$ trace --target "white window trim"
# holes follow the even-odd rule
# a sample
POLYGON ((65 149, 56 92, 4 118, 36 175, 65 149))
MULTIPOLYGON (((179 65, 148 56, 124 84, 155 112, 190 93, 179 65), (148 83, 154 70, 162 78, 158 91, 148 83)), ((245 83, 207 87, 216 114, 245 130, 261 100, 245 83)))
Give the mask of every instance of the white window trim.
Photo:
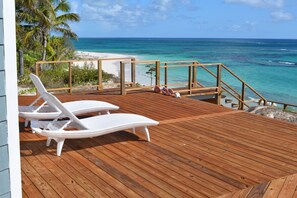
POLYGON ((11 197, 22 197, 21 178, 20 148, 19 134, 18 111, 18 100, 17 77, 16 54, 16 41, 15 18, 15 0, 3 0, 3 15, 4 37, 4 58, 5 78, 6 92, 7 114, 8 140, 9 163, 10 177, 10 183, 11 197))

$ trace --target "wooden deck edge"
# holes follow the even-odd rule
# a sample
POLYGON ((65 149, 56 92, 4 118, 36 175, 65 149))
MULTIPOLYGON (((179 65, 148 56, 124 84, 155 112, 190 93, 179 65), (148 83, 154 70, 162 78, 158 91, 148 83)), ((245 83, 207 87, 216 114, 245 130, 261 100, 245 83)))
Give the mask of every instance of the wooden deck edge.
POLYGON ((294 174, 278 178, 273 180, 264 182, 257 185, 251 186, 245 189, 240 190, 235 192, 228 193, 220 196, 217 198, 225 198, 246 197, 268 197, 295 197, 297 194, 297 174, 294 174))
POLYGON ((232 114, 242 113, 244 111, 237 110, 233 110, 235 111, 232 111, 216 113, 207 114, 203 115, 193 116, 182 118, 172 119, 160 121, 159 122, 160 125, 165 124, 169 124, 173 123, 186 121, 199 119, 202 118, 207 118, 211 117, 222 116, 232 114))

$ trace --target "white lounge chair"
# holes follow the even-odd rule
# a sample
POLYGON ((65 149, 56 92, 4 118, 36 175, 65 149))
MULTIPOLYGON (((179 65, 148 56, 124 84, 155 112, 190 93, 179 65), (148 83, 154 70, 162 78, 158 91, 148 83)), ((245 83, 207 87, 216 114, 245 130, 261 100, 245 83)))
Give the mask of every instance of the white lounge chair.
MULTIPOLYGON (((38 106, 34 106, 44 95, 47 91, 43 85, 40 79, 35 75, 31 73, 30 76, 40 95, 35 101, 28 106, 19 106, 19 116, 25 118, 25 126, 27 126, 29 121, 33 120, 50 119, 55 119, 61 114, 60 110, 50 106, 51 105, 46 105, 46 100, 42 105, 38 106)), ((78 101, 66 102, 62 104, 74 114, 77 115, 94 112, 98 112, 101 114, 109 114, 111 110, 118 110, 119 107, 110 103, 101 101, 91 100, 82 100, 78 101)))
POLYGON ((66 116, 70 120, 62 120, 56 119, 50 122, 42 121, 32 121, 31 126, 33 131, 41 135, 48 137, 47 146, 49 146, 52 139, 57 142, 57 155, 60 156, 65 139, 89 138, 128 129, 132 129, 134 134, 136 129, 141 129, 145 134, 148 142, 150 138, 149 132, 147 127, 150 126, 156 125, 159 123, 156 121, 148 118, 137 114, 119 113, 110 114, 91 117, 80 119, 75 116, 66 106, 59 101, 56 97, 49 93, 45 93, 44 98, 49 104, 58 108, 63 113, 59 116, 65 118, 66 116), (78 130, 63 130, 69 128, 73 129, 74 125, 78 130))

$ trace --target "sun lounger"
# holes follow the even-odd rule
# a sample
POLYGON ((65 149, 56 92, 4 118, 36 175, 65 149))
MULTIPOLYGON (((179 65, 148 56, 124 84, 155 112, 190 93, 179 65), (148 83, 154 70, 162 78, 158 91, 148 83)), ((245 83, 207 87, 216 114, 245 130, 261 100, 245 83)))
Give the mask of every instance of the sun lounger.
MULTIPOLYGON (((47 105, 46 100, 42 105, 38 106, 34 106, 44 95, 47 91, 40 80, 36 75, 32 74, 30 74, 30 76, 40 95, 33 103, 28 106, 19 106, 19 116, 25 118, 25 126, 27 126, 29 121, 33 120, 50 119, 54 119, 58 117, 61 113, 61 111, 60 110, 50 106, 51 105, 47 105)), ((82 100, 78 101, 75 101, 63 103, 63 105, 73 113, 73 114, 78 115, 87 113, 98 112, 101 114, 109 114, 111 110, 118 110, 119 108, 118 106, 105 102, 101 101, 91 100, 82 100)))
POLYGON ((52 139, 57 142, 57 155, 60 156, 65 139, 89 138, 99 136, 110 133, 123 130, 132 129, 134 134, 136 129, 141 129, 145 134, 148 142, 150 138, 149 132, 147 127, 157 125, 158 122, 143 116, 135 114, 121 113, 109 114, 91 117, 80 119, 75 116, 66 106, 59 101, 56 97, 49 93, 45 93, 44 98, 51 106, 55 106, 57 108, 62 112, 60 116, 69 118, 69 120, 62 120, 56 119, 50 122, 44 123, 47 121, 32 121, 31 126, 33 131, 41 135, 48 137, 47 146, 49 146, 52 139), (75 126, 78 130, 71 129, 75 126), (70 128, 70 130, 63 130, 67 128, 70 128))

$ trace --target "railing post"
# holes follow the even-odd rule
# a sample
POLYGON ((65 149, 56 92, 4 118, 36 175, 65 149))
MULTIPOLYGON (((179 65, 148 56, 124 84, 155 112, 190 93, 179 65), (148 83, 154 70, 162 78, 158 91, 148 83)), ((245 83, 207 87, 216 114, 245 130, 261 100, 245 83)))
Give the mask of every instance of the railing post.
POLYGON ((239 103, 240 105, 239 106, 240 110, 243 110, 244 108, 245 92, 245 84, 246 83, 242 82, 242 86, 241 101, 243 101, 239 103))
POLYGON ((265 98, 263 102, 264 104, 262 105, 266 106, 267 104, 267 100, 265 98))
POLYGON ((102 79, 103 78, 102 75, 102 60, 100 59, 98 59, 98 85, 97 90, 103 90, 102 79))
MULTIPOLYGON (((35 72, 36 76, 40 77, 39 76, 39 65, 37 62, 35 65, 35 72)), ((39 92, 37 90, 35 86, 36 97, 37 96, 39 96, 39 92)))
POLYGON ((192 81, 193 79, 193 83, 192 87, 195 88, 197 87, 197 67, 196 62, 193 62, 193 77, 192 81))
POLYGON ((72 93, 72 66, 70 61, 69 64, 69 93, 72 93))
POLYGON ((131 77, 132 87, 135 87, 136 85, 136 74, 135 76, 136 71, 136 67, 135 58, 132 58, 131 61, 131 77))
POLYGON ((156 66, 156 83, 155 83, 157 87, 158 85, 160 88, 160 61, 157 61, 155 62, 156 66))
POLYGON ((220 63, 218 66, 217 64, 217 87, 218 91, 217 89, 218 94, 217 92, 216 97, 217 105, 220 105, 221 103, 221 89, 222 91, 221 84, 221 77, 222 67, 220 63))
POLYGON ((125 62, 124 64, 121 60, 120 65, 120 89, 121 95, 126 95, 125 88, 125 62))
POLYGON ((166 62, 165 65, 165 70, 164 75, 165 75, 164 79, 165 83, 164 81, 165 84, 165 87, 167 87, 168 83, 168 66, 166 62))
POLYGON ((39 64, 37 62, 35 65, 35 72, 36 76, 39 76, 39 64))
POLYGON ((285 111, 288 106, 289 105, 285 104, 283 106, 283 111, 285 111))
POLYGON ((188 94, 191 94, 192 92, 192 88, 193 78, 192 80, 193 76, 192 70, 193 72, 192 67, 193 66, 188 66, 188 90, 189 90, 188 94))

